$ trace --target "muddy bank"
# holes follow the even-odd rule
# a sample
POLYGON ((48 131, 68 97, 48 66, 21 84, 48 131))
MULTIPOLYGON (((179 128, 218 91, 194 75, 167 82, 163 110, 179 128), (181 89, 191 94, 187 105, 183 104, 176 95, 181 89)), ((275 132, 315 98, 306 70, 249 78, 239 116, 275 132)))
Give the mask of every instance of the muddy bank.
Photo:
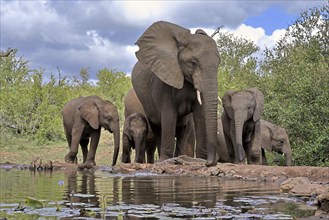
MULTIPOLYGON (((143 172, 157 174, 186 175, 209 176, 216 176, 225 179, 239 179, 247 181, 261 181, 274 183, 279 185, 282 193, 287 193, 292 196, 301 197, 307 200, 319 209, 319 215, 324 215, 325 219, 329 218, 329 167, 317 167, 297 166, 287 167, 233 164, 227 163, 223 164, 219 163, 214 167, 205 167, 205 160, 182 156, 153 164, 140 164, 136 163, 124 164, 120 164, 113 167, 101 166, 94 167, 88 170, 97 170, 106 172, 121 173, 139 173, 143 172)), ((41 168, 36 165, 32 168, 31 165, 20 165, 7 163, 1 165, 1 168, 6 168, 33 169, 37 171, 47 171, 50 167, 50 163, 43 164, 41 168)), ((52 162, 51 165, 51 170, 79 170, 79 166, 75 164, 70 164, 59 162, 52 162)))
MULTIPOLYGON (((251 165, 224 163, 218 163, 217 166, 211 167, 206 167, 203 159, 192 158, 185 156, 181 156, 153 164, 141 164, 135 163, 123 164, 119 164, 113 167, 109 166, 96 166, 91 168, 91 170, 95 170, 113 172, 123 172, 127 173, 146 172, 157 174, 189 175, 208 176, 216 176, 231 179, 241 179, 253 181, 268 181, 280 184, 289 178, 302 177, 308 178, 310 182, 317 183, 324 185, 329 185, 329 167, 289 166, 291 167, 273 166, 251 165)), ((22 169, 33 169, 41 171, 50 169, 55 170, 79 170, 79 165, 55 161, 56 162, 49 162, 41 164, 34 164, 33 168, 32 163, 29 165, 25 165, 6 163, 0 164, 1 168, 9 169, 13 168, 22 169)))

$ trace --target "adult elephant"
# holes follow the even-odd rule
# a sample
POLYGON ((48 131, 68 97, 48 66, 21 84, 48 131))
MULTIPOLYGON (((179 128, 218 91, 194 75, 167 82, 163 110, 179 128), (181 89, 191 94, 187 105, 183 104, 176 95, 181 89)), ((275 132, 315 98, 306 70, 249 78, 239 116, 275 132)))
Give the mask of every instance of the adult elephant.
POLYGON ((243 162, 246 156, 248 164, 262 164, 261 149, 261 134, 260 117, 263 111, 264 101, 264 95, 256 88, 252 88, 250 89, 236 91, 230 90, 225 93, 222 99, 224 111, 221 118, 222 118, 223 128, 227 149, 229 154, 230 162, 235 163, 239 163, 243 162))
MULTIPOLYGON (((176 126, 176 138, 177 140, 175 152, 175 156, 184 155, 191 156, 189 157, 194 157, 195 136, 194 129, 194 125, 192 113, 179 122, 181 123, 176 126)), ((144 115, 146 118, 146 115, 142 105, 137 96, 135 91, 132 87, 127 93, 124 99, 124 112, 126 121, 130 115, 137 113, 144 115)), ((152 156, 154 159, 154 154, 156 147, 156 142, 155 137, 149 124, 147 120, 148 127, 147 129, 146 144, 148 163, 153 163, 152 156), (153 157, 151 154, 153 151, 153 157)), ((127 150, 122 156, 123 161, 127 161, 127 150)), ((142 155, 142 152, 139 153, 142 155)))
POLYGON ((134 162, 141 163, 146 162, 145 157, 145 152, 147 155, 147 163, 154 163, 154 154, 156 147, 155 142, 151 142, 147 140, 148 130, 148 123, 146 118, 143 114, 139 113, 133 113, 125 119, 123 132, 122 139, 123 146, 122 159, 122 163, 130 163, 131 161, 130 157, 131 149, 135 149, 135 158, 134 162))
POLYGON ((104 100, 97 96, 90 96, 86 97, 81 97, 73 99, 66 104, 65 105, 62 112, 64 129, 67 141, 70 149, 69 153, 65 157, 65 161, 68 163, 73 163, 77 160, 78 147, 80 143, 83 155, 83 163, 80 167, 89 167, 95 165, 95 156, 100 137, 102 127, 104 128, 114 135, 114 150, 112 166, 115 166, 119 150, 120 140, 119 116, 116 108, 110 101, 104 100), (89 152, 88 150, 89 139, 90 141, 89 152))
POLYGON ((292 154, 292 152, 288 137, 286 131, 283 127, 279 126, 267 121, 263 120, 260 121, 261 127, 261 139, 262 155, 262 159, 263 165, 267 165, 267 160, 265 154, 265 150, 268 151, 273 151, 285 155, 285 165, 287 166, 291 166, 292 154))
POLYGON ((163 21, 159 21, 151 25, 138 40, 136 44, 140 47, 136 54, 138 61, 135 65, 132 72, 132 83, 138 97, 143 106, 145 112, 156 138, 158 146, 160 147, 160 161, 174 156, 175 136, 176 125, 185 117, 189 114, 193 112, 196 136, 196 157, 207 158, 206 166, 212 166, 216 164, 216 137, 217 125, 216 121, 217 115, 218 92, 217 73, 220 60, 216 42, 202 30, 198 29, 195 34, 191 34, 189 30, 175 24, 163 21))

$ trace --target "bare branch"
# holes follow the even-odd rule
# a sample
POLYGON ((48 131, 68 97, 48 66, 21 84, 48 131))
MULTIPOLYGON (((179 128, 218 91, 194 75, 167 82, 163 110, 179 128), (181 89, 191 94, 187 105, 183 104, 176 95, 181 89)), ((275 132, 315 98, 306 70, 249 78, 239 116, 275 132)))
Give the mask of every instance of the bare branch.
POLYGON ((223 26, 224 28, 223 24, 222 26, 218 27, 211 36, 212 37, 214 37, 218 32, 219 34, 219 31, 223 26))
POLYGON ((8 57, 10 54, 11 53, 15 50, 9 48, 8 47, 7 52, 4 52, 0 51, 0 57, 8 57))

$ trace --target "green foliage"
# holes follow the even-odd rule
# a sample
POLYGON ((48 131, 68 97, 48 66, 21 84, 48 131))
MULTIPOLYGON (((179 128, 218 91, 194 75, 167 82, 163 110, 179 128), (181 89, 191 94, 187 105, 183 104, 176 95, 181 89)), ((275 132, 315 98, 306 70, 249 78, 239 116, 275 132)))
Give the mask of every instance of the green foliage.
MULTIPOLYGON (((259 48, 252 42, 228 33, 221 33, 217 44, 221 57, 221 64, 218 71, 219 93, 219 98, 228 90, 236 90, 257 87, 265 94, 265 105, 263 118, 286 128, 293 152, 293 165, 329 166, 329 42, 329 4, 317 8, 313 8, 301 13, 299 18, 288 28, 285 37, 275 45, 274 49, 266 49, 263 53, 265 57, 263 61, 259 61, 255 58, 255 54, 260 53, 259 48)), ((6 57, 0 55, 0 117, 1 147, 13 142, 9 140, 13 137, 20 139, 24 138, 40 143, 63 141, 64 135, 62 123, 61 110, 65 103, 72 99, 80 96, 97 95, 112 102, 117 107, 123 124, 123 100, 126 93, 132 86, 130 77, 124 73, 108 68, 104 68, 97 73, 97 84, 89 81, 89 68, 81 68, 79 77, 67 78, 61 78, 61 74, 58 70, 58 77, 51 75, 50 79, 44 80, 44 69, 34 70, 29 69, 27 60, 22 57, 16 57, 17 49, 6 57)), ((20 142, 20 148, 24 146, 20 142)))
POLYGON ((265 51, 265 59, 261 66, 264 76, 260 86, 266 97, 264 117, 273 122, 284 126, 289 132, 290 142, 293 149, 293 157, 295 165, 305 165, 324 166, 329 164, 329 93, 328 50, 329 6, 327 4, 322 8, 314 8, 302 13, 296 21, 287 31, 283 39, 278 43, 274 49, 265 51))
MULTIPOLYGON (((29 140, 33 140, 40 144, 45 144, 50 142, 65 141, 63 129, 61 111, 65 103, 74 98, 81 96, 97 95, 112 102, 118 109, 120 115, 123 115, 123 97, 131 86, 130 77, 121 72, 105 68, 98 73, 99 80, 96 85, 89 81, 89 68, 82 68, 80 72, 80 78, 74 77, 72 81, 64 77, 62 80, 60 70, 58 81, 53 74, 45 83, 43 70, 29 70, 28 63, 23 57, 16 58, 17 49, 7 57, 1 57, 0 74, 0 128, 2 136, 7 138, 18 137, 23 137, 29 140)), ((7 142, 1 141, 1 146, 4 146, 7 142)), ((120 122, 123 123, 123 117, 120 122)))
POLYGON ((117 108, 120 116, 120 121, 123 125, 124 119, 124 97, 128 91, 132 86, 130 77, 125 74, 125 73, 117 71, 112 69, 104 68, 97 73, 98 82, 97 83, 100 95, 102 98, 110 100, 117 108))
POLYGON ((219 96, 222 97, 227 90, 238 90, 245 89, 256 86, 259 78, 256 73, 257 63, 257 59, 253 55, 260 50, 254 43, 243 38, 236 37, 232 34, 228 33, 219 33, 219 38, 217 41, 217 45, 220 53, 221 59, 221 63, 219 67, 218 81, 219 85, 219 96))
POLYGON ((263 118, 286 128, 288 133, 293 152, 293 165, 329 166, 329 63, 329 4, 318 8, 312 8, 301 13, 298 19, 289 27, 283 39, 279 41, 273 49, 267 49, 262 53, 266 56, 263 61, 259 61, 251 56, 259 50, 253 43, 241 38, 237 38, 230 34, 221 33, 217 43, 222 61, 218 74, 219 92, 220 98, 226 90, 238 90, 257 86, 263 93, 265 97, 265 105, 263 118))

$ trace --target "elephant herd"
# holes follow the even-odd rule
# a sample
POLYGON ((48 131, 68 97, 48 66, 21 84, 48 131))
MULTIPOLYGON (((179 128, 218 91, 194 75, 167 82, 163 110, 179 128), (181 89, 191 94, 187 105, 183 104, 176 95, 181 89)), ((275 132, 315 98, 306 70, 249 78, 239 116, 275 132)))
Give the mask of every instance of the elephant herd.
MULTIPOLYGON (((159 21, 151 25, 136 42, 139 48, 136 54, 138 60, 133 69, 131 77, 133 87, 128 92, 125 97, 125 120, 122 133, 122 153, 121 162, 130 163, 131 150, 135 149, 135 162, 142 163, 154 163, 155 153, 157 149, 160 161, 180 155, 186 155, 206 159, 206 166, 214 166, 218 162, 241 163, 245 161, 255 164, 266 164, 264 149, 286 154, 286 165, 291 165, 291 151, 287 135, 284 129, 260 119, 263 110, 264 102, 263 94, 256 88, 239 91, 227 91, 222 99, 224 110, 223 114, 218 117, 218 88, 217 73, 220 60, 219 52, 215 41, 202 30, 198 29, 192 34, 189 30, 175 24, 163 21, 159 21)), ((80 144, 83 155, 83 162, 81 167, 89 167, 95 165, 95 155, 102 127, 114 134, 114 150, 112 166, 116 164, 119 152, 120 136, 119 115, 115 106, 109 101, 103 100, 97 96, 88 96, 71 100, 63 108, 63 124, 70 151, 65 157, 65 161, 72 163, 77 161, 78 145, 80 144), (88 152, 88 144, 90 140, 90 146, 88 152)))

